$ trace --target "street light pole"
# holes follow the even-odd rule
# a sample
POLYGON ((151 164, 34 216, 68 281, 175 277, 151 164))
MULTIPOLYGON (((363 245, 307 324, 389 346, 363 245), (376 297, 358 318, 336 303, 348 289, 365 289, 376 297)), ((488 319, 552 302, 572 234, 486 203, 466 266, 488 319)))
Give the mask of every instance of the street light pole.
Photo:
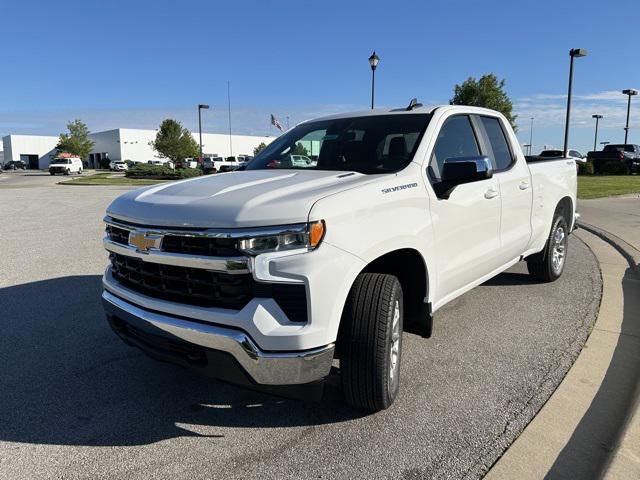
POLYGON ((375 51, 374 50, 372 54, 368 59, 372 72, 371 98, 371 109, 374 109, 374 102, 375 80, 375 71, 380 60, 375 51))
POLYGON ((199 132, 199 161, 202 161, 203 156, 202 139, 201 113, 202 108, 203 109, 209 109, 209 105, 203 104, 199 104, 198 107, 199 132))
POLYGON ((594 145, 593 150, 596 151, 597 146, 598 128, 599 120, 603 118, 603 115, 595 114, 591 115, 596 121, 595 128, 594 145))
POLYGON ((568 139, 569 131, 570 115, 571 101, 572 91, 573 69, 574 58, 578 57, 582 57, 587 55, 587 51, 584 49, 578 49, 571 49, 569 53, 570 55, 570 67, 569 74, 568 93, 567 98, 566 119, 565 126, 564 139, 563 156, 567 158, 568 148, 568 139))
POLYGON ((627 112, 626 117, 625 131, 625 135, 624 144, 627 144, 629 127, 630 109, 630 107, 631 97, 638 94, 638 91, 634 89, 627 89, 622 91, 622 93, 628 96, 627 112))
POLYGON ((531 155, 532 147, 532 141, 533 127, 534 117, 531 117, 530 119, 531 121, 530 128, 530 132, 529 151, 529 155, 531 155))

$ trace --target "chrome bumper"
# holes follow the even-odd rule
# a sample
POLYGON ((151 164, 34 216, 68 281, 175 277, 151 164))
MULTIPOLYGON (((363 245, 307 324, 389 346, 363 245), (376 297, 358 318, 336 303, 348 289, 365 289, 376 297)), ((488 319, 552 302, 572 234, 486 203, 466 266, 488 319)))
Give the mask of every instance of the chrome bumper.
POLYGON ((311 383, 324 378, 329 374, 334 356, 334 344, 304 351, 282 352, 267 352, 260 350, 247 334, 239 330, 195 322, 143 309, 125 301, 105 290, 102 295, 104 307, 108 316, 116 318, 141 330, 153 330, 154 334, 177 340, 216 351, 230 354, 257 385, 297 385, 311 383))

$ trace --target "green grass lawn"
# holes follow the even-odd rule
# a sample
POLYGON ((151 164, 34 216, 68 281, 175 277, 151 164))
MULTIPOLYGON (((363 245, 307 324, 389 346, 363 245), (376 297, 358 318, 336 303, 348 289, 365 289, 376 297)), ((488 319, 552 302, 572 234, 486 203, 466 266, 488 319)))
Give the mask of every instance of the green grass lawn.
POLYGON ((578 198, 585 199, 597 198, 615 195, 619 195, 635 193, 640 193, 640 175, 610 176, 601 176, 578 176, 578 198))
POLYGON ((165 182, 168 180, 140 179, 135 179, 122 176, 116 176, 112 173, 99 173, 94 175, 84 176, 79 176, 70 180, 59 182, 59 184, 64 185, 113 185, 140 186, 151 185, 165 182))

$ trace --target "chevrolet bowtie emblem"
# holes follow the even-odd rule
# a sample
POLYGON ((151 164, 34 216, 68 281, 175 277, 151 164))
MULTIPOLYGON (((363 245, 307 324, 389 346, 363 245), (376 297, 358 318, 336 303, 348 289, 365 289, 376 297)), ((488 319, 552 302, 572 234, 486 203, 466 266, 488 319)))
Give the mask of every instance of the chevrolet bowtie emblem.
POLYGON ((131 231, 129 233, 128 243, 133 246, 135 246, 137 251, 143 253, 148 253, 149 250, 153 248, 159 250, 162 238, 162 235, 152 234, 143 232, 131 231))

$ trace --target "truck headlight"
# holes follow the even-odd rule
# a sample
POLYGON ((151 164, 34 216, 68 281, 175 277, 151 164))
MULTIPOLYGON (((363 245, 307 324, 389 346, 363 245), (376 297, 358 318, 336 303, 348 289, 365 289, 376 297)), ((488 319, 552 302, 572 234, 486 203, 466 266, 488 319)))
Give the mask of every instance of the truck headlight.
POLYGON ((253 237, 240 239, 238 248, 245 253, 254 256, 264 253, 297 249, 302 249, 313 250, 319 246, 325 234, 325 222, 321 220, 315 222, 293 225, 285 227, 280 231, 276 231, 268 234, 260 234, 253 237))

